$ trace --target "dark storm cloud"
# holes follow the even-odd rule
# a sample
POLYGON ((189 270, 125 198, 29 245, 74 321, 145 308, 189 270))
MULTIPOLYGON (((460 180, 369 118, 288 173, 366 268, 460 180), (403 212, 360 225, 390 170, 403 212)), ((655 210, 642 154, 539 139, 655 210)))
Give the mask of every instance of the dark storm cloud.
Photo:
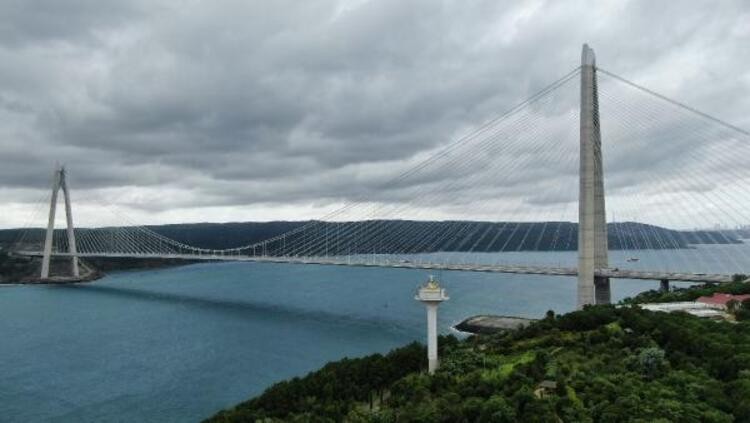
MULTIPOLYGON (((520 2, 347 1, 271 2, 221 1, 185 1, 166 2, 110 1, 13 1, 0 3, 0 186, 16 190, 40 189, 48 184, 53 163, 66 162, 77 190, 149 189, 183 193, 145 201, 136 195, 121 200, 151 212, 169 209, 254 204, 321 204, 344 201, 362 196, 382 203, 410 201, 417 192, 435 192, 432 201, 460 204, 482 195, 507 197, 533 205, 564 204, 575 194, 575 144, 565 144, 559 158, 552 151, 541 169, 529 163, 504 176, 500 166, 481 162, 492 159, 511 167, 516 157, 530 157, 538 140, 521 143, 513 151, 500 149, 463 167, 447 162, 383 189, 388 180, 488 119, 498 115, 578 65, 581 43, 588 41, 596 49, 600 66, 654 87, 741 125, 748 123, 750 77, 747 70, 750 10, 745 2, 644 2, 520 2), (493 184, 482 183, 466 169, 482 169, 493 184)), ((642 180, 642 169, 657 166, 687 146, 652 148, 648 160, 619 146, 607 172, 613 191, 642 180)), ((557 119, 576 104, 577 85, 572 84, 567 94, 536 112, 556 139, 576 143, 575 119, 557 119)), ((4 202, 27 201, 10 193, 4 202)))

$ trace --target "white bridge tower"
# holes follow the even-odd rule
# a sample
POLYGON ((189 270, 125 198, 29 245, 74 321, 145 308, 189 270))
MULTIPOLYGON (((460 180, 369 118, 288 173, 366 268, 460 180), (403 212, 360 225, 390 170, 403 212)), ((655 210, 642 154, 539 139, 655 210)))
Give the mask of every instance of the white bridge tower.
POLYGON ((603 182, 603 169, 595 55, 593 50, 584 44, 582 53, 580 119, 580 164, 578 250, 578 264, 577 307, 581 308, 588 304, 610 304, 610 283, 608 278, 595 276, 596 269, 608 268, 608 245, 603 182))
POLYGON ((49 279, 50 261, 52 250, 53 237, 58 193, 62 188, 65 204, 66 220, 67 224, 68 252, 71 257, 71 272, 73 277, 78 278, 80 275, 73 221, 70 195, 66 180, 66 172, 64 167, 61 166, 55 170, 53 181, 48 224, 46 232, 41 273, 41 279, 49 279))

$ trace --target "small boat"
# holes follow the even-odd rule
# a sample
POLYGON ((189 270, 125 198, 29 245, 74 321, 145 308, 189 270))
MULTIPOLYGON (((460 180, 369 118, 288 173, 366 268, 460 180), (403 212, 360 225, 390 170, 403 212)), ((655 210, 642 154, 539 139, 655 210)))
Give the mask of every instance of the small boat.
POLYGON ((627 259, 627 262, 638 262, 639 260, 640 259, 635 257, 631 257, 627 259))

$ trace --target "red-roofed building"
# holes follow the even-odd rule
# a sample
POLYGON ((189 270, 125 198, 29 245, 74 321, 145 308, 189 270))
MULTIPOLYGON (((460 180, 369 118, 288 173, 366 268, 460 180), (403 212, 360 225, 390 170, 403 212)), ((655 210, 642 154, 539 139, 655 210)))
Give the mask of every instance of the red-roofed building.
POLYGON ((745 300, 750 299, 750 294, 739 295, 735 295, 723 293, 714 293, 714 295, 709 297, 707 296, 699 297, 695 302, 700 302, 708 305, 714 308, 726 309, 728 302, 733 300, 740 303, 745 300))

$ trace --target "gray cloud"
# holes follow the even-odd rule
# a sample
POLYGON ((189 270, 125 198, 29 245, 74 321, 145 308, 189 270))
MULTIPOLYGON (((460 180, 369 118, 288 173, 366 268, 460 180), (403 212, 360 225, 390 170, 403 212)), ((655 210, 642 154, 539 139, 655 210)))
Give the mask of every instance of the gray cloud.
POLYGON ((60 2, 41 0, 8 0, 3 2, 2 9, 3 15, 0 27, 0 44, 16 48, 34 48, 40 44, 55 43, 96 43, 99 31, 108 31, 115 27, 120 27, 135 19, 141 18, 146 11, 146 4, 134 1, 130 2, 122 1, 103 2, 95 0, 75 0, 60 2))
MULTIPOLYGON (((29 202, 29 191, 44 189, 55 161, 67 163, 79 199, 106 194, 145 219, 224 219, 225 215, 199 211, 211 207, 236 208, 236 220, 253 220, 244 208, 257 206, 269 211, 291 205, 300 209, 299 219, 312 208, 331 206, 362 196, 398 211, 417 199, 459 214, 490 216, 504 206, 489 201, 478 209, 478 198, 505 198, 507 204, 541 217, 568 206, 576 194, 576 80, 564 87, 553 99, 524 113, 538 125, 518 124, 527 140, 517 140, 509 130, 474 157, 467 146, 461 165, 447 157, 409 178, 384 187, 388 180, 490 118, 495 117, 578 65, 581 43, 588 41, 597 51, 599 65, 748 128, 750 8, 745 2, 660 2, 635 1, 593 5, 588 2, 533 1, 510 5, 501 2, 365 1, 330 1, 303 2, 13 1, 0 3, 0 187, 5 188, 4 204, 29 202)), ((662 127, 650 124, 638 133, 634 125, 608 128, 613 146, 605 148, 608 191, 625 196, 634 185, 678 189, 680 173, 668 168, 690 164, 693 174, 709 175, 736 162, 693 164, 708 135, 700 131, 690 135, 680 119, 662 127), (650 152, 627 147, 633 134, 647 134, 651 144, 640 138, 635 145, 650 152)), ((602 78, 602 89, 636 107, 646 100, 602 78)), ((708 192, 719 183, 705 175, 686 185, 695 192, 708 192)), ((601 107, 636 122, 637 114, 624 106, 601 107)), ((0 226, 11 226, 21 219, 17 216, 0 220, 0 226)))

